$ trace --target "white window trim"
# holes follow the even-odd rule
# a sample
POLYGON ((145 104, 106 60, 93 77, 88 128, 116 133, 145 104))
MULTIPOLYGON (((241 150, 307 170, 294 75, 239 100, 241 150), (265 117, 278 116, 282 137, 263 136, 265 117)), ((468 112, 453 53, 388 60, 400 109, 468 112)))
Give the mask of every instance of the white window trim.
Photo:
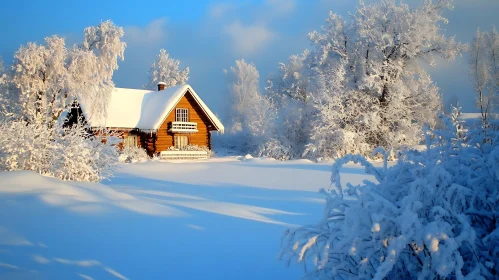
POLYGON ((176 108, 175 121, 178 122, 189 122, 189 110, 186 108, 176 108))
POLYGON ((137 147, 138 145, 138 136, 136 135, 127 135, 124 140, 124 147, 137 147))

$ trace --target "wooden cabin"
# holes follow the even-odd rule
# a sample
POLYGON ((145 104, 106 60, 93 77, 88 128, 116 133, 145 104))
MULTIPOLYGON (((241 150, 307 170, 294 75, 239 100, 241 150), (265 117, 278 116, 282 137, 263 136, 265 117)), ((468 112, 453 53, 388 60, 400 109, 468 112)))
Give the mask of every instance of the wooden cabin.
POLYGON ((205 104, 190 85, 182 85, 166 88, 164 83, 158 83, 158 91, 117 88, 113 90, 108 108, 106 117, 94 117, 89 114, 91 105, 80 102, 79 108, 74 108, 67 119, 75 119, 74 114, 83 114, 84 119, 95 132, 99 128, 105 128, 120 135, 123 140, 119 147, 136 146, 144 148, 150 156, 164 152, 174 147, 180 150, 187 145, 196 145, 211 148, 211 133, 215 131, 223 133, 224 127, 220 121, 205 104))

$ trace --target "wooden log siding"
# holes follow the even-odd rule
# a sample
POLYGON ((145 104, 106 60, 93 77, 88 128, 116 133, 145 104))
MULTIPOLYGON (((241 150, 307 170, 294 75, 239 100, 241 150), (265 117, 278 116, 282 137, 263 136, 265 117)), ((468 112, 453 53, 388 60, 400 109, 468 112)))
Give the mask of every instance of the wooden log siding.
POLYGON ((162 124, 156 134, 155 149, 156 153, 167 150, 169 147, 174 146, 174 135, 184 135, 188 137, 190 146, 191 145, 205 146, 211 149, 210 130, 214 129, 210 121, 202 109, 197 103, 192 95, 188 91, 178 103, 162 124), (197 126, 198 132, 194 133, 173 133, 168 131, 168 127, 171 122, 175 121, 176 109, 179 108, 184 108, 188 109, 189 118, 189 122, 196 122, 197 126))
POLYGON ((140 142, 142 146, 147 152, 149 156, 152 156, 155 152, 156 154, 156 144, 155 146, 156 138, 156 133, 145 132, 141 132, 140 137, 140 142))
MULTIPOLYGON (((136 135, 137 137, 137 141, 138 147, 144 147, 143 142, 143 138, 142 134, 135 130, 115 129, 109 129, 109 135, 117 137, 121 140, 120 141, 118 145, 119 150, 122 150, 124 147, 124 139, 129 135, 136 135)), ((104 144, 107 140, 107 136, 104 132, 102 135, 100 130, 92 130, 92 134, 95 136, 101 137, 104 144)))
POLYGON ((124 147, 124 144, 125 138, 131 135, 137 136, 137 146, 139 147, 143 147, 141 140, 144 137, 140 137, 143 135, 137 131, 131 130, 133 131, 125 130, 115 130, 111 132, 114 134, 118 134, 119 136, 117 137, 121 140, 118 146, 121 151, 124 147))

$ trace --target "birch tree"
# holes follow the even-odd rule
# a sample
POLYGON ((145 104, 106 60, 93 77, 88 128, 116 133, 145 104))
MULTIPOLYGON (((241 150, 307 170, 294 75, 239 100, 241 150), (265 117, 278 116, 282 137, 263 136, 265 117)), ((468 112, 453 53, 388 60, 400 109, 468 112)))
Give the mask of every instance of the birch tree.
POLYGON ((228 114, 228 120, 230 124, 230 132, 240 135, 241 141, 240 145, 244 151, 260 153, 260 148, 272 135, 275 116, 275 110, 271 100, 267 97, 261 94, 259 86, 259 73, 254 64, 245 61, 242 59, 236 61, 235 66, 232 66, 229 71, 226 71, 229 83, 229 102, 230 106, 228 114))
POLYGON ((477 31, 471 45, 469 63, 470 76, 474 90, 477 94, 476 105, 480 110, 482 121, 482 125, 484 128, 488 126, 490 113, 494 111, 498 101, 499 89, 499 35, 495 27, 490 33, 477 31))
POLYGON ((12 85, 17 91, 17 97, 22 116, 29 121, 37 120, 45 123, 52 128, 61 115, 76 98, 88 101, 89 106, 88 115, 105 115, 109 98, 114 85, 112 78, 113 73, 118 67, 117 60, 123 58, 126 44, 120 41, 124 34, 123 29, 114 25, 110 20, 96 26, 85 29, 85 39, 82 45, 67 48, 64 39, 54 35, 45 39, 45 45, 30 42, 26 46, 22 46, 15 54, 12 69, 12 85))

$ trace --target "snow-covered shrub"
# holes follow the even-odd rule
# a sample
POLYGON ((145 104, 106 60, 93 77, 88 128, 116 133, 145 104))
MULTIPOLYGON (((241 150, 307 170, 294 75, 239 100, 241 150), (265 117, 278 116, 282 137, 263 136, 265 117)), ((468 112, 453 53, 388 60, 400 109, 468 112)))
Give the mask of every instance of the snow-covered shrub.
POLYGON ((142 162, 146 161, 150 159, 145 149, 144 149, 140 147, 124 147, 121 151, 119 157, 119 161, 122 162, 129 163, 142 162))
POLYGON ((172 146, 167 149, 170 151, 203 151, 207 152, 208 157, 212 157, 214 154, 214 152, 207 147, 206 146, 192 145, 190 144, 183 147, 179 148, 172 146))
POLYGON ((52 175, 51 170, 52 163, 54 162, 53 145, 50 140, 52 131, 48 130, 43 124, 37 123, 29 123, 22 121, 13 121, 5 120, 0 125, 0 170, 30 170, 47 175, 52 175))
MULTIPOLYGON (((403 152, 394 166, 388 168, 386 160, 383 168, 375 168, 364 156, 350 154, 334 162, 331 180, 335 188, 322 191, 326 197, 326 206, 323 217, 319 224, 288 230, 284 236, 282 257, 313 265, 312 272, 308 274, 309 278, 344 279, 498 279, 499 273, 499 130, 488 128, 486 136, 464 139, 460 134, 459 122, 443 118, 448 129, 426 133, 427 149, 421 152, 413 150, 403 152), (340 184, 340 168, 348 162, 361 163, 368 174, 374 175, 376 182, 366 181, 358 186, 340 184)), ((386 153, 380 149, 374 152, 386 153)))
POLYGON ((263 156, 273 158, 279 160, 288 160, 294 157, 293 151, 292 147, 286 145, 277 139, 271 138, 257 147, 256 151, 257 151, 256 155, 259 157, 263 156))
MULTIPOLYGON (((51 168, 53 176, 63 180, 84 181, 96 182, 110 177, 115 169, 116 164, 118 161, 118 154, 116 146, 119 140, 110 136, 106 137, 106 141, 103 142, 101 138, 90 135, 84 126, 78 124, 71 127, 60 128, 55 132, 58 133, 53 142, 52 150, 54 161, 51 168)), ((107 132, 103 131, 99 135, 103 135, 107 132)))
POLYGON ((29 123, 22 121, 11 121, 0 123, 0 169, 5 171, 24 170, 31 170, 44 175, 53 176, 64 180, 87 181, 98 181, 110 177, 118 160, 117 141, 114 137, 107 137, 105 142, 100 138, 88 134, 86 128, 80 125, 76 125, 70 128, 63 128, 59 126, 49 129, 45 124, 35 123, 29 123))

